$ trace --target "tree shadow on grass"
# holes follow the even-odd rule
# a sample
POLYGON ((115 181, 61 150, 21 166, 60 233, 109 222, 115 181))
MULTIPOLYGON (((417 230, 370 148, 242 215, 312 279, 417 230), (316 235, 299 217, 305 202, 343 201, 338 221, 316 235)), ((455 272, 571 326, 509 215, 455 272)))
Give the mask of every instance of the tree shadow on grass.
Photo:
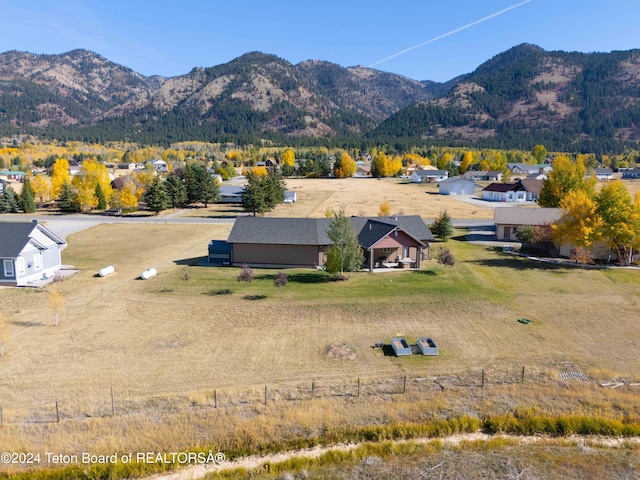
MULTIPOLYGON (((325 273, 317 272, 311 273, 300 273, 288 274, 287 277, 288 282, 292 282, 306 284, 312 284, 327 283, 333 281, 332 277, 325 273)), ((277 273, 273 274, 264 274, 255 276, 255 280, 272 280, 278 274, 277 273)))
POLYGON ((435 271, 431 270, 418 270, 414 272, 418 275, 435 276, 438 274, 435 271))
POLYGON ((203 293, 203 295, 211 296, 228 295, 232 294, 233 292, 232 290, 228 289, 220 289, 218 290, 213 290, 206 292, 203 293))
POLYGON ((262 300, 267 298, 267 295, 245 295, 243 298, 246 300, 254 301, 257 300, 262 300))
POLYGON ((522 271, 529 270, 538 270, 553 271, 556 273, 564 274, 568 273, 567 267, 561 264, 547 262, 528 259, 520 257, 513 258, 499 258, 491 259, 471 260, 464 262, 466 263, 475 264, 489 267, 500 268, 509 268, 522 271))

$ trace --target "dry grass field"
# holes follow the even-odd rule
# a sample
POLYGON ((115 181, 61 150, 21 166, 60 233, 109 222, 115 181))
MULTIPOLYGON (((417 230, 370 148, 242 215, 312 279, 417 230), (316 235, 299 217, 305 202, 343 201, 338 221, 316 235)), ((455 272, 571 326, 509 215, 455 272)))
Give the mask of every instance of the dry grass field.
MULTIPOLYGON (((297 202, 293 204, 281 204, 266 216, 323 217, 328 208, 336 209, 344 206, 347 215, 357 215, 376 216, 381 203, 385 200, 389 202, 392 214, 401 213, 408 215, 419 215, 426 219, 437 217, 441 211, 447 210, 453 219, 493 219, 493 206, 489 204, 486 208, 468 204, 452 196, 439 195, 437 185, 433 184, 414 184, 407 181, 393 178, 385 179, 361 178, 331 179, 291 178, 286 180, 287 189, 297 193, 297 202)), ((241 207, 230 205, 212 205, 207 208, 188 210, 185 216, 233 216, 242 211, 241 207)))
MULTIPOLYGON (((637 415, 640 386, 613 391, 599 388, 594 382, 621 378, 629 382, 640 382, 640 353, 638 331, 640 273, 636 270, 594 270, 544 264, 454 239, 448 243, 457 264, 446 272, 434 261, 427 262, 421 272, 357 273, 347 282, 332 282, 324 272, 292 270, 283 293, 273 287, 274 271, 257 269, 255 281, 244 287, 236 281, 239 269, 194 266, 206 254, 208 240, 226 238, 230 225, 111 224, 98 226, 71 236, 62 260, 82 270, 63 282, 40 289, 0 289, 0 304, 9 324, 10 338, 0 362, 0 403, 6 424, 0 431, 0 444, 17 448, 35 444, 71 451, 87 445, 100 449, 178 445, 184 447, 213 441, 222 430, 245 425, 249 436, 276 435, 275 423, 308 434, 329 418, 363 423, 419 417, 439 411, 452 414, 503 411, 519 403, 555 405, 562 411, 611 412, 612 403, 637 415), (397 391, 404 375, 410 376, 410 389, 417 390, 441 377, 446 384, 474 387, 471 393, 432 399, 426 406, 420 396, 382 416, 375 404, 335 406, 330 400, 313 407, 322 410, 310 420, 309 406, 258 408, 265 383, 275 399, 308 398, 309 383, 351 385, 361 376, 365 388, 397 391), (401 334, 411 342, 421 336, 433 336, 440 349, 439 357, 394 358, 371 346, 401 334), (515 393, 508 385, 477 393, 482 368, 487 372, 487 383, 517 379, 522 365, 527 367, 527 379, 539 386, 515 393), (46 300, 53 287, 62 291, 66 301, 57 328, 46 300), (561 382, 558 371, 580 371, 591 377, 590 382, 561 382), (327 347, 343 343, 353 359, 328 357, 327 347), (221 405, 234 405, 232 410, 203 411, 198 408, 212 405, 215 388, 221 405), (114 388, 118 418, 99 420, 111 414, 110 388, 114 388), (99 268, 114 264, 117 273, 105 278, 96 277, 99 268), (149 267, 157 268, 159 274, 146 282, 136 278, 149 267), (254 431, 245 421, 260 415, 265 425, 254 431), (62 423, 54 426, 56 400, 60 403, 62 423), (531 326, 517 323, 518 316, 532 319, 531 326), (188 283, 179 278, 187 271, 188 283)), ((317 198, 315 211, 321 212, 332 200, 317 198)))

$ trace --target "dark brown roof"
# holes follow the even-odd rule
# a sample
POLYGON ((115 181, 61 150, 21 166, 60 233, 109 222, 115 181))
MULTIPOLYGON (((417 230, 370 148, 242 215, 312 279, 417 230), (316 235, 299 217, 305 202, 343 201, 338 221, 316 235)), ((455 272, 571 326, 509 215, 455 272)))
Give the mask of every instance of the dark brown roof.
POLYGON ((544 180, 530 179, 524 179, 519 181, 524 189, 530 193, 539 194, 543 186, 544 180))

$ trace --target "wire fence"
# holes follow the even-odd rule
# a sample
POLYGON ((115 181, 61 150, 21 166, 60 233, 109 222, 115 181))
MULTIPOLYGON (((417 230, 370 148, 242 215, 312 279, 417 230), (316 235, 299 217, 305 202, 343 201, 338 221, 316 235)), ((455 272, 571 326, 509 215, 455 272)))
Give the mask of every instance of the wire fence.
POLYGON ((121 389, 116 385, 105 388, 102 395, 97 391, 65 391, 62 395, 45 392, 27 404, 8 401, 0 404, 0 426, 36 423, 51 423, 90 418, 100 418, 171 411, 176 412, 189 409, 206 408, 220 409, 259 404, 266 405, 287 402, 302 402, 325 398, 364 399, 376 399, 409 393, 428 396, 449 390, 478 389, 501 385, 546 384, 550 381, 589 380, 585 375, 562 376, 559 371, 552 379, 548 371, 522 366, 518 366, 509 371, 490 368, 445 376, 420 376, 400 375, 320 379, 232 387, 195 389, 183 392, 152 392, 148 390, 121 389))

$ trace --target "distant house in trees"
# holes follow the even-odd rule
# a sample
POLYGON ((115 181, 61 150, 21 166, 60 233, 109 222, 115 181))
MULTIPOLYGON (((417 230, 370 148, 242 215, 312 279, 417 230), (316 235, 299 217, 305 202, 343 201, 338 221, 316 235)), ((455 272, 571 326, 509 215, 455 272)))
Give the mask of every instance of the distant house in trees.
POLYGON ((61 250, 67 246, 66 242, 57 236, 53 232, 37 222, 0 222, 0 275, 0 285, 7 286, 27 286, 37 280, 44 278, 52 278, 61 267, 61 250))
POLYGON ((602 181, 611 180, 613 179, 613 170, 609 168, 596 168, 593 174, 598 181, 602 181))
POLYGON ((507 163, 507 167, 513 175, 526 175, 538 173, 547 173, 552 170, 552 166, 547 164, 542 164, 532 165, 524 163, 507 163))
MULTIPOLYGON (((297 267, 319 268, 325 264, 328 248, 333 244, 327 234, 332 222, 330 218, 282 218, 247 216, 237 218, 227 241, 231 246, 230 263, 237 265, 247 264, 251 266, 276 268, 297 267)), ((351 217, 350 222, 357 236, 365 258, 363 268, 373 271, 374 267, 410 267, 419 268, 421 260, 429 257, 429 249, 433 236, 420 216, 398 216, 394 217, 351 217)))
POLYGON ((466 171, 462 176, 467 179, 478 181, 482 181, 501 182, 503 179, 503 173, 500 171, 466 171))
POLYGON ((26 175, 26 173, 21 171, 0 171, 0 180, 13 181, 23 182, 26 175))
POLYGON ((219 187, 219 196, 218 203, 242 203, 242 195, 244 190, 244 186, 223 185, 219 187))
POLYGON ((622 179, 639 179, 640 177, 640 168, 637 167, 632 169, 626 170, 622 172, 622 179))
POLYGON ((477 187, 475 181, 462 177, 453 177, 440 181, 438 184, 440 194, 445 195, 472 195, 477 187))
POLYGON ((411 174, 411 183, 435 183, 439 182, 448 178, 448 171, 444 170, 440 170, 416 169, 411 174))

